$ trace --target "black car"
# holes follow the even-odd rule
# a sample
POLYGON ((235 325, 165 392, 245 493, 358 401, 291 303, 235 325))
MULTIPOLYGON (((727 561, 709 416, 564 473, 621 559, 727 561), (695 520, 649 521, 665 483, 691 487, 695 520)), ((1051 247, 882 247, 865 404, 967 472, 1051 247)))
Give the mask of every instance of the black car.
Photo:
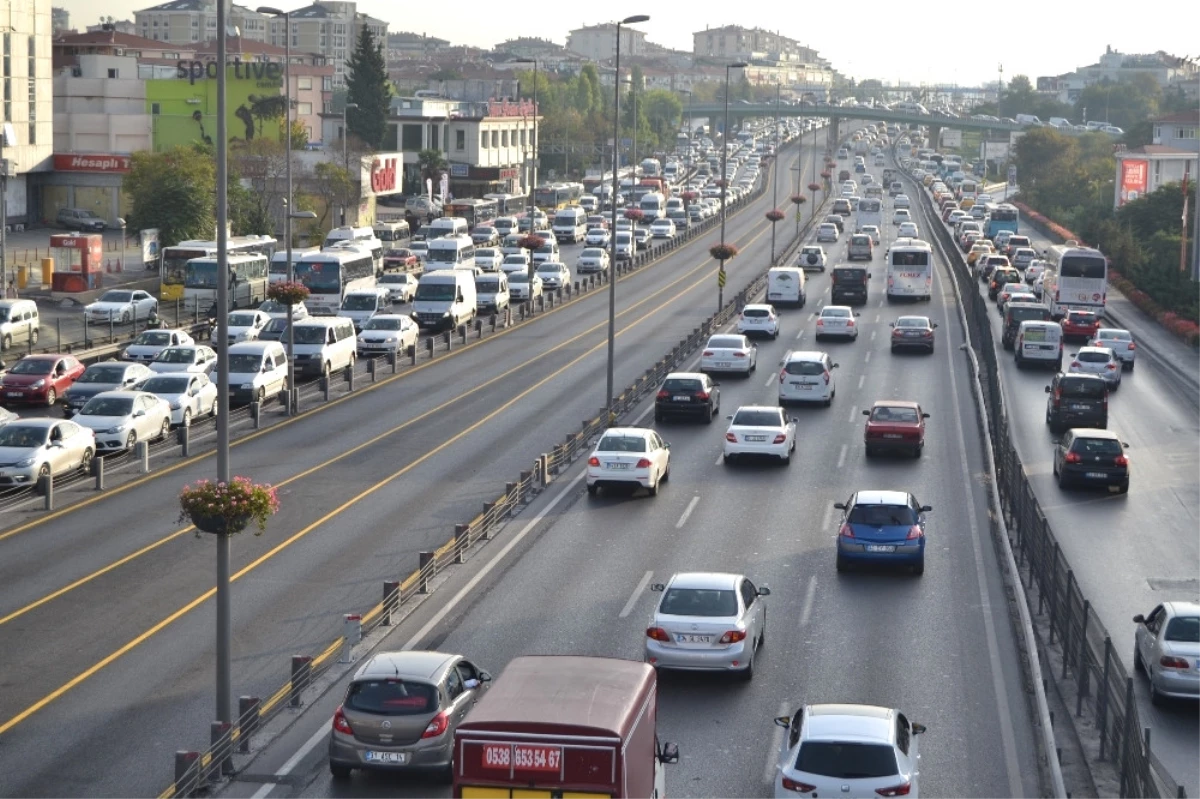
POLYGON ((1108 388, 1105 380, 1097 375, 1059 373, 1045 389, 1049 396, 1046 411, 1046 421, 1052 433, 1058 433, 1071 427, 1106 428, 1108 415, 1108 388))
POLYGON ((655 422, 662 422, 666 416, 674 414, 684 414, 699 417, 706 423, 710 423, 719 410, 720 404, 719 384, 714 382, 708 375, 700 373, 680 372, 669 374, 656 396, 655 405, 655 422))
POLYGON ((1096 485, 1112 488, 1123 494, 1128 491, 1130 475, 1129 459, 1123 452, 1128 445, 1120 441, 1115 434, 1107 430, 1087 428, 1073 428, 1057 441, 1053 462, 1053 470, 1061 489, 1074 484, 1096 485))
POLYGON ((868 297, 868 282, 871 276, 869 272, 863 267, 837 266, 831 271, 831 304, 866 304, 868 297))

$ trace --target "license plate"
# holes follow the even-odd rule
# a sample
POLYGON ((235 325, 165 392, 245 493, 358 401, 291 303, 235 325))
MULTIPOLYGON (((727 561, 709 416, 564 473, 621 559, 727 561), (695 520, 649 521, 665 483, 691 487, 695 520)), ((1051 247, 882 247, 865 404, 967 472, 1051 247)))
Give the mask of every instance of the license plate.
POLYGON ((8 396, 13 397, 24 397, 24 391, 7 391, 8 396))
POLYGON ((896 548, 894 545, 886 545, 868 544, 865 548, 867 552, 888 553, 894 553, 896 548))
POLYGON ((631 465, 627 463, 611 462, 606 464, 607 468, 611 469, 620 470, 626 470, 630 469, 631 465))
POLYGON ((1090 479, 1103 479, 1107 477, 1106 473, 1098 472, 1086 472, 1086 477, 1090 479))
POLYGON ((1072 403, 1069 407, 1073 410, 1085 410, 1087 407, 1087 405, 1079 403, 1072 403))
POLYGON ((677 643, 711 643, 712 636, 710 635, 686 634, 677 634, 676 639, 677 643))
POLYGON ((407 763, 408 759, 408 752, 383 752, 367 751, 365 754, 365 760, 372 762, 382 763, 403 764, 407 763))
POLYGON ((687 395, 673 395, 673 401, 680 402, 686 402, 690 401, 691 397, 687 395))
POLYGON ((727 368, 731 366, 731 362, 717 362, 716 365, 719 368, 727 368))
POLYGON ((746 441, 753 442, 765 442, 767 436, 763 435, 749 435, 745 437, 746 441))
POLYGON ((903 435, 899 434, 883 434, 883 438, 890 439, 901 439, 903 435))

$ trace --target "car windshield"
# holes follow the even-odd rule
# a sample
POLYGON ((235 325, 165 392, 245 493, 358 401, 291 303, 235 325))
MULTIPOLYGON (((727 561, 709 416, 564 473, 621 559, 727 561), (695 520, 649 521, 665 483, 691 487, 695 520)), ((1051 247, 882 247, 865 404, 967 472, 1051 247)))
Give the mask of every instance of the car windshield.
POLYGON ((604 250, 597 248, 586 248, 581 253, 581 257, 598 258, 603 256, 604 250))
POLYGON ((354 711, 389 716, 400 716, 429 714, 437 709, 439 703, 438 690, 433 686, 422 682, 408 681, 395 678, 356 681, 351 684, 344 701, 345 707, 354 711))
POLYGON ((394 331, 402 329, 403 320, 399 318, 385 318, 375 317, 370 320, 363 326, 363 330, 387 330, 394 331))
POLYGON ((44 375, 50 373, 54 365, 54 361, 46 359, 21 359, 9 370, 9 374, 44 375))
POLYGON ((255 315, 247 313, 234 313, 229 316, 228 323, 230 327, 252 327, 255 323, 255 315))
POLYGON ((1127 342, 1132 340, 1132 335, 1127 331, 1121 330, 1105 329, 1098 332, 1098 338, 1104 340, 1111 340, 1127 342))
POLYGON ((605 435, 595 449, 600 452, 623 452, 638 453, 645 452, 647 447, 646 440, 640 436, 612 435, 605 435))
POLYGON ((538 274, 544 274, 554 276, 558 276, 562 270, 562 266, 557 263, 550 264, 548 263, 544 263, 536 269, 538 274))
POLYGON ((1107 352, 1092 351, 1083 351, 1077 354, 1077 359, 1083 363, 1106 363, 1110 360, 1110 356, 1107 352))
POLYGON ((1068 315, 1069 321, 1075 324, 1083 324, 1085 325, 1094 323, 1096 319, 1095 315, 1089 312, 1070 312, 1068 315))
POLYGON ((171 333, 163 331, 145 331, 138 336, 134 343, 137 345, 162 346, 171 344, 171 333))
POLYGON ((89 367, 76 382, 83 384, 116 384, 122 382, 127 367, 123 365, 114 365, 112 366, 99 366, 89 367))
POLYGON ((378 297, 374 295, 349 295, 344 300, 341 306, 342 310, 355 311, 363 311, 376 310, 378 303, 378 297))
POLYGON ((131 301, 132 293, 128 291, 107 291, 99 298, 99 302, 108 303, 127 303, 131 301))
POLYGON ((805 741, 800 748, 795 767, 798 771, 839 780, 880 778, 895 775, 899 772, 894 751, 890 745, 854 743, 829 741, 805 741))
POLYGON ((168 348, 159 353, 155 360, 161 363, 193 363, 196 351, 191 348, 168 348))
POLYGON ((928 328, 929 324, 927 319, 922 317, 902 317, 897 320, 896 326, 904 328, 928 328))
POLYGON ((34 448, 45 444, 50 428, 10 424, 0 428, 0 447, 34 448))
POLYGON ((270 314, 273 313, 287 313, 287 307, 285 304, 272 300, 266 300, 258 307, 262 312, 270 314))
POLYGON ((377 281, 382 284, 394 284, 403 285, 409 283, 409 275, 405 274, 385 274, 377 281))
POLYGON ((777 410, 762 409, 764 410, 738 410, 731 422, 731 426, 754 426, 781 427, 783 423, 781 413, 777 410))
POLYGON ((187 391, 191 378, 187 377, 162 376, 150 378, 139 384, 138 389, 160 395, 170 395, 181 394, 187 391))
POLYGON ((80 411, 80 415, 111 416, 125 416, 131 413, 132 409, 133 399, 128 397, 105 397, 101 396, 89 400, 80 411))
POLYGON ((327 335, 326 328, 320 325, 306 326, 296 325, 293 333, 294 339, 296 344, 315 344, 320 345, 326 343, 327 335))
POLYGON ((1193 616, 1189 617, 1180 616, 1172 619, 1168 623, 1164 635, 1164 640, 1188 643, 1200 643, 1200 617, 1193 616))
POLYGON ((406 248, 401 248, 399 249, 389 249, 384 254, 384 258, 398 258, 403 259, 411 256, 411 251, 406 248))
POLYGON ((670 588, 664 595, 659 608, 659 614, 699 617, 735 617, 739 611, 736 595, 733 590, 680 588, 670 588))
POLYGON ((476 258, 495 258, 498 254, 498 250, 494 248, 482 248, 476 250, 476 258))
POLYGON ((740 337, 730 336, 714 336, 709 339, 708 348, 727 349, 741 349, 745 347, 744 339, 740 337))
POLYGON ((906 506, 878 505, 874 504, 868 505, 859 504, 853 507, 848 516, 847 521, 852 524, 861 524, 870 526, 911 525, 918 523, 913 508, 906 506))
POLYGON ((528 283, 530 279, 527 270, 519 270, 509 274, 509 280, 510 284, 517 283, 528 283))
POLYGON ((1115 457, 1124 453, 1119 441, 1109 438, 1099 438, 1077 437, 1071 447, 1071 451, 1080 455, 1087 456, 1091 455, 1115 457))
MULTIPOLYGON (((262 361, 261 357, 257 354, 229 354, 229 372, 232 374, 240 374, 251 373, 259 371, 262 361)), ((301 343, 299 335, 297 335, 297 343, 301 343)), ((300 329, 296 329, 299 334, 300 329)))
POLYGON ((663 390, 669 392, 692 392, 702 390, 702 385, 700 380, 692 378, 669 378, 664 383, 663 390))

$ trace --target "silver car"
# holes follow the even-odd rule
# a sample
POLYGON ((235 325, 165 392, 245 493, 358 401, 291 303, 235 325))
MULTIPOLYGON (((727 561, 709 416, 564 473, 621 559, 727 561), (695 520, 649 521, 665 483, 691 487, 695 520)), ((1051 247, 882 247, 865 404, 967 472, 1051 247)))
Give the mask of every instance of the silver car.
POLYGON ((95 438, 91 430, 72 421, 46 418, 12 420, 0 428, 0 486, 33 486, 40 477, 62 475, 79 469, 87 474, 96 451, 95 438))
POLYGON ((663 593, 646 630, 645 660, 658 669, 694 670, 732 672, 746 680, 753 678, 755 654, 765 641, 766 607, 762 598, 771 594, 767 585, 756 587, 745 575, 714 572, 686 572, 676 574, 665 584, 654 584, 651 589, 663 593))
POLYGON ((1115 391, 1120 387, 1122 376, 1122 366, 1115 356, 1114 351, 1106 347, 1085 346, 1075 353, 1068 369, 1068 373, 1092 374, 1102 377, 1108 385, 1110 391, 1115 391))
POLYGON ((1088 345, 1092 347, 1099 347, 1111 349, 1122 366, 1133 370, 1136 359, 1136 346, 1131 331, 1115 328, 1102 328, 1097 331, 1088 345))
POLYGON ((1136 668, 1147 674, 1152 704, 1159 705, 1164 698, 1197 699, 1200 695, 1200 603, 1188 601, 1172 601, 1159 604, 1147 617, 1140 614, 1132 618, 1136 624, 1134 662, 1136 668))
POLYGON ((860 315, 849 306, 835 305, 824 306, 816 321, 815 339, 819 341, 827 337, 843 337, 856 340, 858 336, 858 328, 854 318, 860 315))
POLYGON ((412 770, 419 769, 448 770, 452 764, 455 731, 490 682, 491 676, 460 655, 429 651, 402 651, 375 653, 358 669, 347 688, 343 701, 334 714, 328 752, 331 775, 336 779, 348 779, 352 769, 412 770))

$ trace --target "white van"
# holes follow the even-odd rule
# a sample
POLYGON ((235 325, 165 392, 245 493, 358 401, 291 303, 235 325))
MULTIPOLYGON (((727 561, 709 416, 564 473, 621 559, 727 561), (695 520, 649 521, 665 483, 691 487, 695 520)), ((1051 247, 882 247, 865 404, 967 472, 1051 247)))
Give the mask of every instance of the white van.
POLYGON ((782 306, 791 305, 797 307, 804 307, 806 300, 806 276, 803 270, 795 266, 781 266, 768 269, 767 300, 771 305, 782 306))
POLYGON ((557 210, 552 222, 552 231, 556 240, 560 242, 580 243, 585 238, 587 230, 586 222, 587 218, 585 210, 579 206, 573 206, 557 210))
POLYGON ((37 306, 34 301, 21 299, 0 300, 0 350, 10 350, 14 344, 37 343, 40 330, 40 320, 37 306))
POLYGON ((1041 125, 1042 123, 1040 119, 1035 115, 1023 114, 1017 114, 1015 118, 1018 124, 1027 125, 1041 125))
POLYGON ((305 376, 325 376, 354 364, 357 346, 356 334, 352 320, 345 317, 331 317, 323 316, 304 319, 292 325, 295 345, 293 353, 296 371, 305 376))
POLYGON ((459 217, 443 217, 436 218, 428 227, 427 234, 427 239, 431 244, 436 238, 458 236, 470 236, 466 219, 459 217))
POLYGON ((366 321, 377 314, 390 312, 392 303, 390 289, 386 287, 356 290, 347 292, 344 296, 338 315, 351 319, 357 333, 361 330, 366 321))
POLYGON ((476 291, 474 270, 450 269, 424 273, 418 281, 417 290, 413 300, 411 316, 420 326, 430 328, 456 328, 461 324, 471 321, 476 315, 476 291))
POLYGON ((635 254, 635 243, 632 231, 626 230, 618 230, 615 234, 615 252, 617 260, 632 260, 635 254))
POLYGON ((1014 344, 1014 353, 1016 365, 1019 370, 1029 364, 1035 364, 1061 371, 1063 360, 1063 339, 1061 326, 1055 322, 1035 320, 1021 321, 1014 344))
POLYGON ((432 271, 459 268, 475 268, 475 249, 474 244, 470 237, 464 234, 457 234, 449 236, 428 240, 428 254, 425 261, 425 271, 432 271))
MULTIPOLYGON (((230 399, 235 402, 246 402, 257 401, 261 403, 281 394, 286 389, 288 372, 286 351, 280 342, 259 340, 230 345, 228 351, 230 399)), ((218 382, 218 374, 215 369, 209 376, 214 384, 218 382)))
POLYGON ((640 201, 638 206, 643 215, 643 222, 650 223, 660 218, 664 218, 666 214, 665 201, 663 194, 656 192, 650 192, 643 196, 640 201))
POLYGON ((481 313, 499 313, 509 307, 510 301, 507 275, 503 271, 475 276, 476 298, 476 308, 481 313))
POLYGON ((492 225, 503 238, 511 234, 518 233, 518 221, 516 217, 508 216, 503 217, 499 217, 492 221, 492 225))

